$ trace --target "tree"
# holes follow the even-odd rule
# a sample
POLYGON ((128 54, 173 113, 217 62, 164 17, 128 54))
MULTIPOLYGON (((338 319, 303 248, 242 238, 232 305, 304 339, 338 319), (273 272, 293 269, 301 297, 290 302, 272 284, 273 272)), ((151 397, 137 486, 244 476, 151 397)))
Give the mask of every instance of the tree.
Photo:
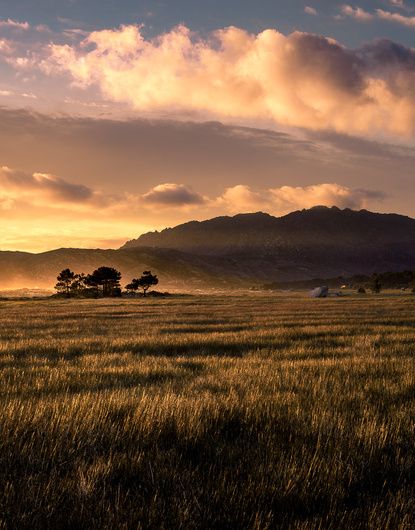
POLYGON ((57 283, 54 288, 59 292, 68 295, 70 294, 76 277, 75 273, 68 268, 61 271, 61 272, 57 277, 57 283))
POLYGON ((144 271, 142 275, 139 279, 133 279, 131 283, 126 286, 127 291, 137 291, 140 287, 143 291, 143 294, 145 297, 147 292, 150 287, 158 284, 159 282, 157 275, 153 275, 150 271, 144 271))
POLYGON ((381 292, 382 286, 380 279, 378 275, 374 275, 371 279, 370 284, 370 288, 372 291, 372 292, 377 294, 381 292))
POLYGON ((81 274, 76 274, 72 283, 71 288, 71 292, 75 294, 79 294, 85 292, 85 291, 88 287, 88 286, 86 282, 87 278, 85 274, 83 273, 79 273, 81 274))
POLYGON ((128 292, 132 293, 138 289, 138 283, 137 285, 138 280, 132 280, 132 282, 131 283, 126 285, 125 288, 128 292))
POLYGON ((98 268, 91 274, 86 277, 85 281, 86 285, 97 289, 97 290, 101 288, 104 297, 118 296, 121 293, 120 288, 121 273, 114 268, 108 267, 103 266, 98 268))

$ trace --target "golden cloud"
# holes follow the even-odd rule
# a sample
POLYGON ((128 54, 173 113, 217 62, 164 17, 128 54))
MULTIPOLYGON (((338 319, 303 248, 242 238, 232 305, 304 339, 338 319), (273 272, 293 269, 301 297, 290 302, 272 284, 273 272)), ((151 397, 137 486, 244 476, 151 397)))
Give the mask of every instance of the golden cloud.
POLYGON ((231 213, 240 213, 264 210, 275 215, 282 215, 292 211, 311 207, 319 205, 324 206, 336 206, 340 208, 362 209, 368 207, 370 203, 382 201, 385 197, 381 192, 361 189, 353 189, 334 183, 324 183, 301 187, 285 186, 263 190, 254 190, 246 185, 238 185, 227 189, 222 196, 215 200, 216 205, 231 213))
POLYGON ((230 213, 240 213, 251 212, 265 209, 271 211, 273 205, 268 195, 267 194, 252 190, 251 186, 243 185, 237 185, 226 189, 223 195, 216 199, 216 206, 230 213))
POLYGON ((188 28, 181 26, 152 40, 145 40, 139 26, 123 26, 118 29, 93 32, 78 45, 50 45, 50 56, 41 63, 41 68, 48 73, 66 72, 71 75, 75 84, 82 87, 97 85, 106 98, 125 103, 140 111, 195 111, 210 114, 221 119, 268 119, 280 124, 316 130, 329 129, 348 134, 383 135, 413 135, 415 128, 415 51, 387 41, 379 41, 358 50, 349 50, 334 40, 316 35, 296 32, 286 36, 274 29, 269 29, 255 35, 234 27, 218 30, 205 39, 193 34, 188 28))
POLYGON ((371 202, 384 200, 385 196, 380 192, 371 190, 359 189, 353 189, 334 183, 325 183, 301 187, 284 186, 269 190, 272 196, 276 207, 280 212, 288 212, 295 209, 310 208, 317 205, 328 206, 336 206, 340 208, 345 208, 358 209, 367 208, 371 202))

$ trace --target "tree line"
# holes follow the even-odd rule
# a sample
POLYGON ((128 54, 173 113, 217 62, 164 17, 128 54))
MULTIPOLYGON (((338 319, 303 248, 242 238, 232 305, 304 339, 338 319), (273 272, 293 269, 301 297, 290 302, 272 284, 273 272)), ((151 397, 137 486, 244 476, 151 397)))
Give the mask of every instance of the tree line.
POLYGON ((369 290, 375 293, 378 293, 386 289, 411 289, 415 293, 415 271, 410 270, 401 271, 378 273, 373 273, 372 275, 356 274, 350 277, 316 278, 308 280, 298 280, 282 282, 274 282, 262 285, 261 288, 267 290, 290 289, 310 289, 316 287, 316 285, 326 285, 331 288, 338 289, 341 285, 345 285, 350 289, 357 290, 360 294, 369 290))
MULTIPOLYGON (((122 295, 121 283, 122 275, 117 269, 110 267, 102 266, 95 270, 91 274, 75 273, 68 268, 61 271, 57 277, 57 282, 54 289, 60 294, 69 297, 74 296, 99 297, 118 297, 122 295)), ((130 283, 125 286, 125 290, 129 293, 137 293, 140 289, 145 297, 148 290, 159 283, 157 276, 152 274, 151 271, 144 271, 140 277, 132 279, 130 283)))

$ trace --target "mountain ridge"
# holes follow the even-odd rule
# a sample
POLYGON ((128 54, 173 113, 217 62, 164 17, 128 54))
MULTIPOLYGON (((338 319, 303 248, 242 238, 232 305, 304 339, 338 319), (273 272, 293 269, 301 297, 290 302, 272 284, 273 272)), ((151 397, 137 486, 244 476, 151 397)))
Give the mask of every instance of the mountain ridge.
POLYGON ((171 248, 214 254, 236 248, 241 249, 245 246, 278 248, 281 244, 285 246, 337 243, 340 236, 344 241, 351 241, 355 244, 374 244, 373 236, 382 236, 381 244, 393 242, 400 239, 412 241, 415 236, 415 220, 409 217, 391 213, 375 213, 364 210, 355 211, 347 208, 342 210, 336 207, 317 206, 306 210, 298 210, 278 218, 262 212, 247 214, 239 214, 231 217, 222 216, 204 221, 191 221, 172 228, 167 228, 159 232, 150 232, 126 243, 122 248, 144 247, 171 248), (206 235, 210 241, 203 240, 206 235))
POLYGON ((349 276, 377 272, 415 270, 415 219, 397 214, 386 214, 318 206, 307 210, 299 210, 281 217, 275 217, 263 212, 218 217, 204 221, 193 221, 157 232, 148 232, 117 250, 61 248, 37 254, 15 251, 0 251, 0 289, 23 287, 53 287, 58 272, 68 267, 77 272, 90 272, 101 265, 112 266, 121 270, 125 284, 145 270, 151 270, 159 275, 163 289, 176 289, 214 287, 247 287, 268 282, 304 280, 321 277, 349 276))

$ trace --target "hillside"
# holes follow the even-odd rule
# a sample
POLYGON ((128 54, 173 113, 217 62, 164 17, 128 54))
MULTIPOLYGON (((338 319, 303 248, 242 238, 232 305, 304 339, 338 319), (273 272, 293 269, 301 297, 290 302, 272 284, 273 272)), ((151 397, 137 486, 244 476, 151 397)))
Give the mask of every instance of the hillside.
POLYGON ((315 207, 308 210, 297 211, 279 218, 263 213, 243 214, 232 217, 221 217, 201 222, 195 221, 161 231, 145 234, 125 244, 124 248, 140 248, 144 247, 176 249, 196 255, 217 256, 232 260, 241 271, 249 271, 250 276, 262 278, 267 277, 282 280, 306 279, 318 276, 325 277, 392 270, 396 271, 415 268, 415 220, 402 215, 373 213, 365 210, 355 211, 348 209, 341 210, 335 207, 315 207))
POLYGON ((267 282, 304 280, 320 277, 326 278, 378 272, 415 269, 415 220, 401 215, 372 213, 367 211, 341 210, 337 208, 316 207, 309 210, 298 211, 279 218, 264 213, 242 214, 231 217, 221 217, 201 222, 194 221, 158 232, 145 234, 116 250, 84 249, 60 249, 38 254, 0 251, 0 289, 27 287, 49 288, 53 286, 58 272, 67 266, 77 272, 89 272, 101 265, 112 266, 121 270, 124 284, 148 268, 159 275, 161 289, 248 286, 267 282))
POLYGON ((301 248, 310 246, 361 247, 383 248, 387 245, 406 245, 415 242, 415 220, 402 215, 373 213, 366 210, 357 211, 318 206, 307 210, 297 211, 282 217, 274 217, 266 213, 240 214, 233 217, 220 217, 201 222, 193 221, 158 232, 152 232, 141 235, 138 239, 127 242, 123 248, 149 247, 164 248, 173 248, 203 254, 229 254, 239 250, 243 252, 258 249, 270 252, 280 248, 301 248))
POLYGON ((56 276, 63 269, 68 267, 76 272, 90 273, 96 268, 103 265, 114 267, 121 271, 123 277, 122 285, 126 284, 134 277, 141 275, 142 271, 148 269, 158 274, 161 280, 160 289, 183 289, 189 286, 192 288, 229 286, 238 284, 233 277, 232 265, 214 257, 208 259, 169 249, 126 249, 112 250, 64 248, 37 254, 0 251, 0 289, 15 289, 23 287, 52 288, 56 282, 56 276))

